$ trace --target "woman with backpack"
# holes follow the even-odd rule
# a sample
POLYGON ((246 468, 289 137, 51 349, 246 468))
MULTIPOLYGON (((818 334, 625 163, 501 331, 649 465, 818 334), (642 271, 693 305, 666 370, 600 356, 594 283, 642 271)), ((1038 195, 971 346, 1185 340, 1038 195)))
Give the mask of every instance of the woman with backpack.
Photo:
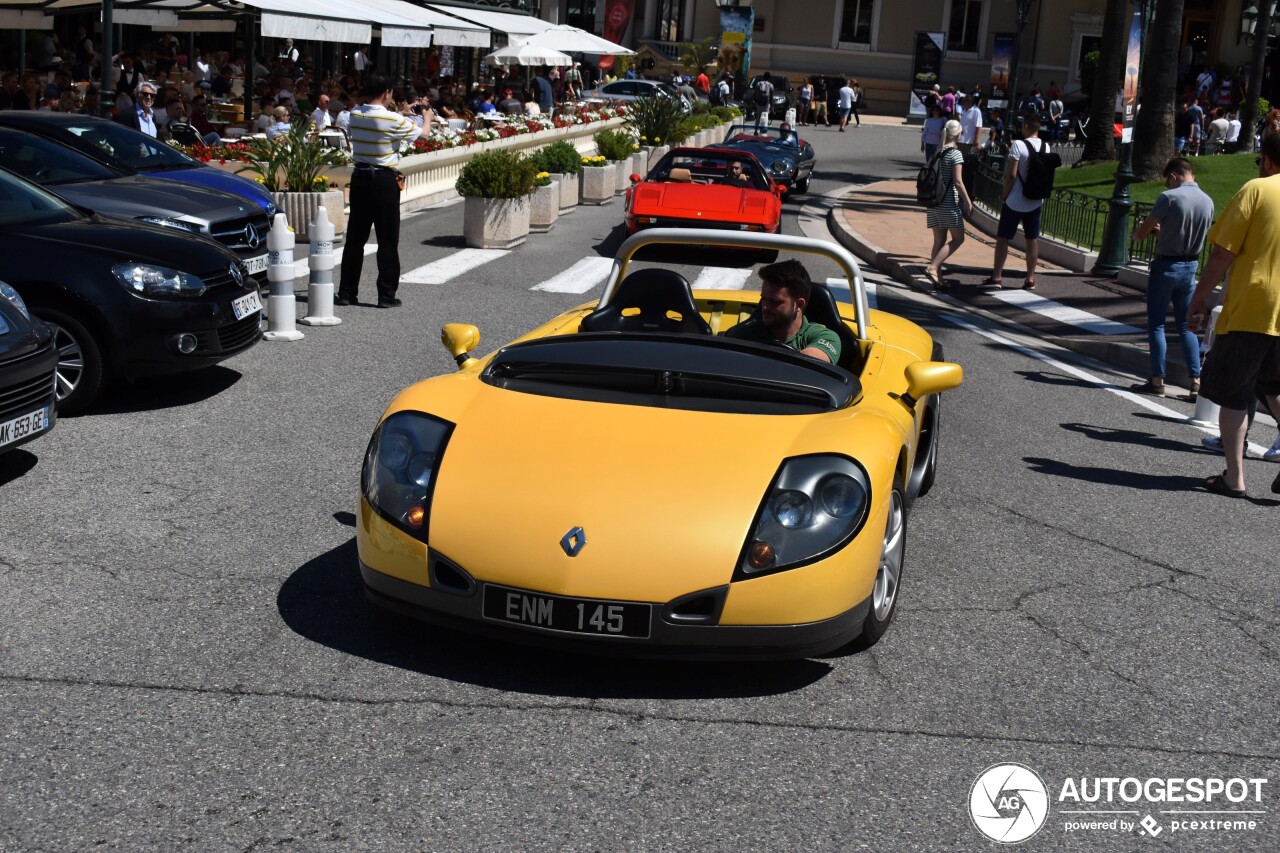
POLYGON ((941 267, 945 260, 957 251, 965 240, 965 219, 972 213, 972 202, 962 179, 964 157, 956 145, 962 131, 959 121, 952 120, 945 123, 942 136, 942 146, 938 152, 937 157, 945 190, 940 204, 929 208, 926 215, 926 223, 933 233, 934 242, 930 260, 925 270, 925 276, 936 289, 945 290, 951 287, 941 278, 941 267))

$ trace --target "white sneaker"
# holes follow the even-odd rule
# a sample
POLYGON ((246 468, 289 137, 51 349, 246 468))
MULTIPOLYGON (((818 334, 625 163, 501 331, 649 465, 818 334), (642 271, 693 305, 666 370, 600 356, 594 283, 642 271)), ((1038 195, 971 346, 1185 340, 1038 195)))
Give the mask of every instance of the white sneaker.
POLYGON ((1270 448, 1264 452, 1263 459, 1267 461, 1280 462, 1280 435, 1278 435, 1276 440, 1270 448))

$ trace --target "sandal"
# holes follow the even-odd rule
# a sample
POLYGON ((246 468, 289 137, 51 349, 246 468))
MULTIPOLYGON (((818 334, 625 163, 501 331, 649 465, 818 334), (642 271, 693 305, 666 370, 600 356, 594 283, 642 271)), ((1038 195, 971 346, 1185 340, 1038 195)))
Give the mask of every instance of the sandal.
MULTIPOLYGON (((1204 482, 1205 488, 1209 491, 1223 496, 1237 499, 1245 497, 1246 491, 1242 489, 1238 490, 1228 487, 1225 483, 1225 477, 1228 472, 1224 470, 1222 474, 1207 478, 1204 482)), ((1277 484, 1273 484, 1273 490, 1275 492, 1277 484)))
POLYGON ((930 282, 935 288, 939 288, 943 287, 941 280, 938 274, 934 273, 929 268, 925 268, 924 273, 923 273, 926 280, 930 282))
POLYGON ((1036 290, 1036 282, 1034 278, 1027 278, 1022 286, 1022 289, 1029 290, 1036 290))

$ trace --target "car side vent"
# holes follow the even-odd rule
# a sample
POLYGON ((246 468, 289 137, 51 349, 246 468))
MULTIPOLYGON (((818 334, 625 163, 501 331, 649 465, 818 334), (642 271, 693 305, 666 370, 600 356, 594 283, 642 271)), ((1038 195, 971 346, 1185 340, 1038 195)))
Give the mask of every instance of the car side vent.
POLYGON ((669 623, 678 624, 692 624, 713 625, 717 624, 723 609, 728 587, 724 586, 685 595, 670 602, 663 608, 662 618, 669 623))
POLYGON ((432 552, 429 559, 429 575, 431 587, 438 590, 463 595, 471 595, 476 591, 477 585, 474 579, 464 570, 459 566, 438 553, 432 552))

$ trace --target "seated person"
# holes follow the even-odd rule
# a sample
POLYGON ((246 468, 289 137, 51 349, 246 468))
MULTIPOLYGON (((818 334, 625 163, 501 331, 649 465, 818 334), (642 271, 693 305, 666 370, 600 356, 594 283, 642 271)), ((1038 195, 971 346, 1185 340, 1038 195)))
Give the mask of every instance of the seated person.
POLYGON ((798 146, 797 140, 793 135, 792 128, 790 124, 784 121, 779 128, 779 142, 786 145, 794 146, 798 146))
POLYGON ((289 120, 289 108, 283 105, 278 105, 273 109, 272 116, 274 120, 267 128, 266 133, 268 139, 273 140, 288 134, 291 127, 289 120))
POLYGON ((728 185, 739 186, 739 187, 749 185, 749 179, 745 172, 741 162, 735 161, 730 163, 724 176, 720 179, 720 183, 728 185))
POLYGON ((509 88, 504 90, 503 97, 497 104, 498 111, 508 115, 518 115, 524 112, 524 106, 521 101, 513 96, 513 90, 509 88))
POLYGON ((836 332, 823 325, 809 322, 803 315, 810 291, 810 277, 801 263, 795 260, 785 260, 762 267, 759 272, 761 280, 761 295, 758 315, 727 330, 724 334, 730 338, 764 342, 779 342, 810 357, 834 364, 838 362, 841 354, 841 342, 836 332))

